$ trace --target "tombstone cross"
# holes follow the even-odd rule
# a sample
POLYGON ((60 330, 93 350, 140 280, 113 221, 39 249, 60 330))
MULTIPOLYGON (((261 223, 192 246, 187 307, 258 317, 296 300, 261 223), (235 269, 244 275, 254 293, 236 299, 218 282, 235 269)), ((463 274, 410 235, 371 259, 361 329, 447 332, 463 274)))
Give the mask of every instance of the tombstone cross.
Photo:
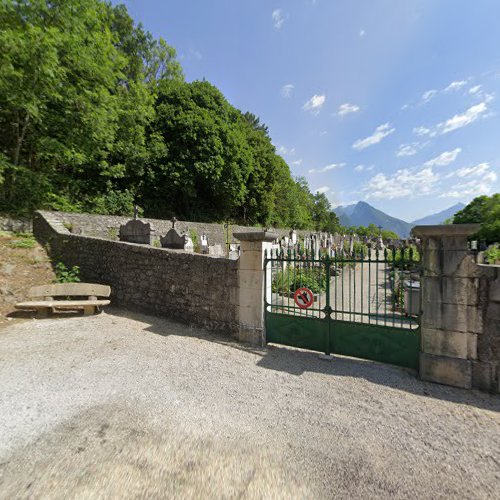
POLYGON ((173 216, 171 220, 172 224, 172 228, 175 228, 175 224, 177 221, 178 220, 174 217, 173 216))

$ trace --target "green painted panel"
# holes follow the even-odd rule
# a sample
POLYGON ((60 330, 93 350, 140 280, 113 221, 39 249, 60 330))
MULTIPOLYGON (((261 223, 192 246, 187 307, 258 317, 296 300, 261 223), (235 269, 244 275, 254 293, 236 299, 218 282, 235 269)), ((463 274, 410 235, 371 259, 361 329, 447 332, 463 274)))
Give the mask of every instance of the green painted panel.
POLYGON ((412 330, 395 328, 378 325, 373 325, 340 321, 332 321, 330 343, 330 349, 334 353, 383 362, 418 369, 418 357, 420 349, 420 329, 412 330))
POLYGON ((328 348, 328 319, 309 318, 265 312, 266 324, 266 339, 268 343, 276 343, 323 352, 325 352, 325 344, 328 348))

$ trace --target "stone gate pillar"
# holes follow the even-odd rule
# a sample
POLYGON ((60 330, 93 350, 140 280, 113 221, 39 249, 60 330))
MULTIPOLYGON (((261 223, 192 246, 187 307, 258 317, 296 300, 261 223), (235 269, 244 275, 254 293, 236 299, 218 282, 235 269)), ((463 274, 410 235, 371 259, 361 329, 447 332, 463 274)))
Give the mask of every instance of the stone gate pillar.
MULTIPOLYGON (((245 232, 233 233, 234 237, 240 241, 239 276, 239 340, 263 346, 265 342, 264 313, 264 299, 266 291, 264 287, 265 282, 264 267, 264 250, 270 251, 272 242, 280 236, 275 233, 254 231, 256 232, 245 232)), ((269 291, 271 285, 268 278, 269 291)))
POLYGON ((477 357, 477 337, 482 331, 482 317, 478 302, 479 275, 477 266, 467 246, 467 238, 479 230, 480 224, 459 224, 455 225, 418 226, 413 229, 413 234, 422 239, 422 259, 424 270, 422 281, 422 321, 421 336, 420 377, 424 380, 465 388, 472 387, 472 363, 477 357))

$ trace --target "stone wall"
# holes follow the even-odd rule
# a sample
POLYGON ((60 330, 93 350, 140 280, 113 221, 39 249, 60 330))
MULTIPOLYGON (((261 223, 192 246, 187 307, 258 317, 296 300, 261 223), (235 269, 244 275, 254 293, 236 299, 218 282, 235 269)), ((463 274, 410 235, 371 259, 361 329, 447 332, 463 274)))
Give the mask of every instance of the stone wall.
MULTIPOLYGON (((68 266, 79 265, 82 281, 109 284, 112 290, 112 304, 134 310, 156 314, 232 335, 238 335, 238 262, 230 260, 137 244, 114 241, 71 233, 68 229, 68 222, 57 213, 40 211, 34 214, 33 231, 39 241, 46 244, 54 261, 60 261, 68 266)), ((68 220, 79 221, 76 216, 68 220)))
POLYGON ((8 216, 0 216, 0 230, 4 231, 25 232, 32 232, 32 220, 29 218, 16 218, 8 216))
MULTIPOLYGON (((130 217, 74 213, 52 212, 52 217, 64 223, 67 228, 74 234, 79 234, 113 240, 118 239, 119 226, 129 221, 130 217)), ((206 234, 210 245, 217 244, 223 246, 226 244, 226 230, 223 224, 182 221, 176 221, 175 226, 179 232, 188 234, 190 230, 195 232, 199 242, 202 234, 206 234)), ((140 218, 142 221, 151 223, 154 229, 153 234, 153 239, 158 241, 160 236, 164 236, 172 226, 171 222, 167 220, 144 218, 140 218)), ((237 243, 232 234, 237 232, 254 231, 262 231, 261 227, 250 227, 235 225, 230 225, 230 242, 237 243)), ((281 236, 289 235, 289 230, 285 229, 275 231, 281 236)))
POLYGON ((479 229, 479 225, 451 225, 447 226, 418 226, 413 232, 423 239, 423 258, 424 274, 422 280, 422 351, 420 359, 420 374, 423 379, 465 388, 474 387, 494 392, 500 392, 500 266, 477 265, 473 252, 468 251, 467 238, 479 229))

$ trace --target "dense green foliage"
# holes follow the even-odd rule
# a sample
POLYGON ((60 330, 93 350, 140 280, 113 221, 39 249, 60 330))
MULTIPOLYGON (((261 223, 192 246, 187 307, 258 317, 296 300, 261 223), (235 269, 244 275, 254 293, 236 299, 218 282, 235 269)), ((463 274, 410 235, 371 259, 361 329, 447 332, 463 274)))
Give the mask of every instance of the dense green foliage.
POLYGON ((75 283, 80 282, 79 274, 80 270, 79 266, 74 266, 70 268, 66 266, 63 262, 57 262, 54 269, 56 276, 55 283, 75 283))
POLYGON ((496 264, 500 263, 500 244, 493 244, 484 252, 484 256, 488 264, 496 264))
POLYGON ((311 193, 305 180, 292 178, 288 165, 276 152, 266 127, 254 114, 241 112, 229 104, 220 91, 208 82, 185 82, 174 49, 161 39, 157 40, 140 25, 135 25, 123 5, 114 6, 99 0, 3 0, 0 7, 0 211, 26 214, 37 208, 131 215, 134 203, 140 205, 143 215, 214 221, 232 220, 238 222, 334 231, 339 226, 325 195, 311 193))
POLYGON ((396 240, 400 239, 398 235, 394 232, 389 230, 380 229, 372 223, 367 226, 353 226, 345 228, 345 232, 349 234, 355 234, 364 237, 377 238, 381 235, 384 240, 392 239, 396 240))
POLYGON ((286 269, 278 272, 273 276, 272 285, 272 291, 286 294, 293 293, 298 289, 304 287, 308 288, 314 293, 323 293, 326 289, 326 274, 324 266, 314 267, 315 266, 307 267, 295 267, 291 266, 286 269))
POLYGON ((481 228, 476 237, 489 243, 493 243, 500 242, 500 192, 491 196, 479 196, 474 199, 464 208, 455 214, 453 221, 454 224, 476 223, 481 223, 481 228))

